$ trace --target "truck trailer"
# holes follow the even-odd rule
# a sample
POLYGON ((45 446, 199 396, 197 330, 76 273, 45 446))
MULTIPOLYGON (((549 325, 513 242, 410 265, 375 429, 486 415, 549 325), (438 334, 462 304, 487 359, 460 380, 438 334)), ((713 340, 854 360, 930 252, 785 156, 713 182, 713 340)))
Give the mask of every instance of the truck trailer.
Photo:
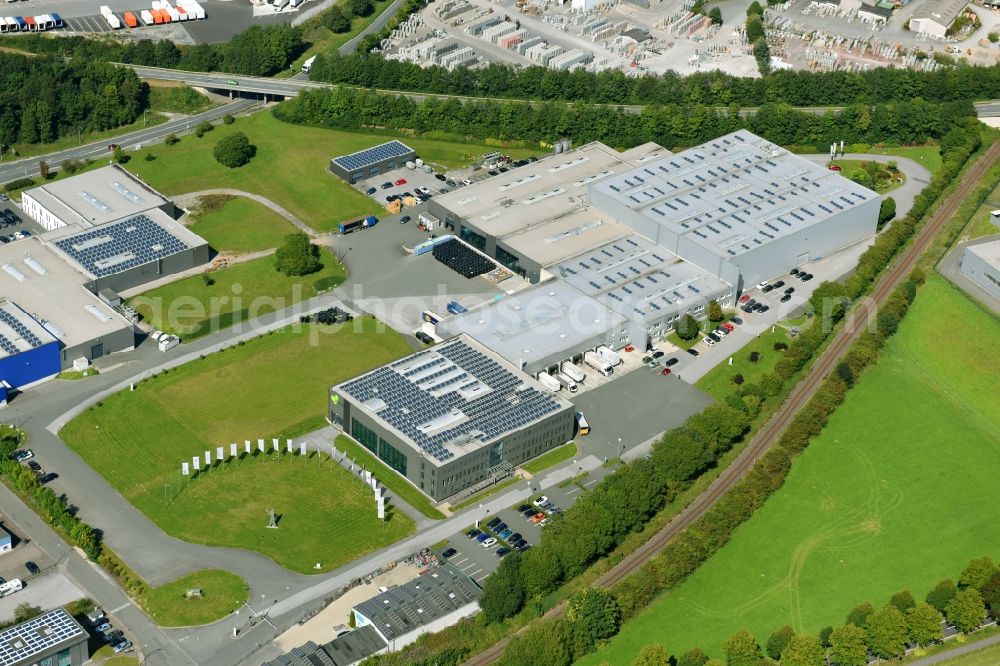
POLYGON ((562 386, 558 380, 551 375, 544 371, 538 373, 537 378, 540 384, 547 389, 553 392, 558 392, 562 386))
POLYGON ((613 374, 613 366, 606 361, 600 358, 596 352, 592 351, 587 351, 584 356, 584 361, 587 365, 596 370, 605 376, 609 376, 613 374))
POLYGON ((314 63, 316 56, 314 55, 307 59, 302 65, 301 69, 302 73, 309 73, 312 65, 314 63))
POLYGON ((578 385, 575 381, 564 374, 560 372, 555 375, 556 380, 565 388, 571 393, 575 393, 578 389, 578 385))
POLYGON ((585 378, 585 372, 572 362, 566 361, 561 364, 561 372, 570 378, 577 382, 582 382, 585 378))
POLYGON ((375 226, 379 220, 374 215, 370 215, 360 219, 350 222, 339 224, 339 232, 346 235, 355 231, 369 228, 375 226))
POLYGON ((622 361, 620 355, 616 352, 605 346, 601 346, 596 349, 598 356, 613 366, 619 365, 622 361))

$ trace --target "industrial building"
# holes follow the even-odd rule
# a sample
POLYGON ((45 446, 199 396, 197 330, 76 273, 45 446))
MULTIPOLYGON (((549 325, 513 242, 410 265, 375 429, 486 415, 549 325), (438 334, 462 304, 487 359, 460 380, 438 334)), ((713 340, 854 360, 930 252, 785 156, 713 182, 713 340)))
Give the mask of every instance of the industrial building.
POLYGON ((206 263, 209 259, 209 247, 205 241, 175 221, 177 211, 170 201, 119 166, 112 165, 25 191, 21 198, 25 213, 48 231, 41 238, 87 278, 87 288, 96 293, 105 288, 120 291, 206 263))
POLYGON ((472 579, 450 564, 445 564, 427 574, 395 587, 353 607, 352 612, 358 628, 373 627, 393 652, 416 640, 419 636, 449 626, 459 619, 477 612, 481 590, 472 579))
POLYGON ((387 644, 372 625, 365 625, 344 634, 320 646, 311 641, 271 660, 264 663, 260 666, 350 666, 358 663, 367 657, 385 649, 387 644))
POLYGON ((89 634, 71 615, 61 608, 57 608, 17 625, 0 631, 0 665, 5 666, 81 666, 90 659, 87 646, 89 634))
POLYGON ((962 273, 994 297, 1000 300, 1000 239, 989 242, 966 246, 964 252, 960 268, 962 273))
POLYGON ((416 155, 414 150, 400 141, 394 140, 360 151, 331 159, 330 166, 331 172, 351 184, 404 166, 406 162, 415 160, 416 155))
POLYGON ((601 180, 590 187, 590 205, 684 259, 707 270, 739 290, 874 236, 882 197, 834 172, 781 148, 743 129, 677 154, 601 180))
POLYGON ((920 6, 915 9, 909 21, 909 29, 914 32, 921 33, 937 37, 945 37, 948 30, 954 22, 964 11, 968 4, 968 0, 921 0, 920 6))
MULTIPOLYGON (((15 336, 12 340, 15 350, 5 349, 6 357, 0 360, 0 378, 16 388, 29 385, 69 367, 80 357, 91 361, 113 352, 134 349, 135 335, 131 320, 126 317, 122 308, 116 308, 86 288, 87 277, 76 270, 48 245, 35 237, 0 246, 0 293, 10 294, 3 308, 10 311, 42 344, 24 347, 32 339, 28 336, 15 336)), ((9 339, 11 334, 0 325, 0 331, 9 339)))
POLYGON ((440 501, 484 480, 506 476, 516 466, 570 440, 574 435, 575 413, 572 404, 551 393, 503 357, 465 334, 411 355, 331 388, 328 419, 427 495, 440 501))

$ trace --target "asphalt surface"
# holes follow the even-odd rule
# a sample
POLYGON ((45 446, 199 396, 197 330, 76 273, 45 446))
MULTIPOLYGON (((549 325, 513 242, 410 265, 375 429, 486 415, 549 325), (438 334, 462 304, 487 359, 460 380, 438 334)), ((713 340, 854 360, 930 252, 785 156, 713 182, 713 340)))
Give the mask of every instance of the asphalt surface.
POLYGON ((201 113, 170 121, 154 126, 103 140, 41 156, 27 157, 12 161, 4 160, 0 166, 0 183, 37 174, 39 161, 44 160, 54 172, 64 160, 109 159, 108 145, 116 143, 125 148, 159 142, 170 133, 183 134, 201 122, 221 119, 226 114, 234 115, 252 109, 259 101, 251 99, 238 99, 230 103, 222 105, 201 113))
POLYGON ((999 300, 961 272, 960 266, 966 247, 983 243, 1000 240, 1000 233, 975 239, 957 244, 950 250, 938 265, 938 271, 955 286, 964 291, 970 296, 995 312, 1000 315, 1000 300, 999 300))

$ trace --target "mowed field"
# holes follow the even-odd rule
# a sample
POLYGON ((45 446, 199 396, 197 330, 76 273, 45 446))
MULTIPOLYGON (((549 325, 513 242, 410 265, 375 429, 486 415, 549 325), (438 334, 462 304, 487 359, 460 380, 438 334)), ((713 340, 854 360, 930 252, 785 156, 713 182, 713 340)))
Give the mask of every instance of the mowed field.
POLYGON ((190 230, 205 239, 211 247, 220 252, 252 252, 272 249, 281 245, 286 235, 299 231, 294 225, 267 207, 251 199, 243 197, 232 197, 225 201, 220 209, 204 213, 199 216, 197 222, 189 226, 190 230))
MULTIPOLYGON (((285 471, 283 463, 254 465, 250 460, 225 469, 217 468, 186 485, 178 498, 181 462, 218 447, 260 438, 293 437, 323 426, 328 386, 409 353, 409 346, 398 334, 367 317, 339 327, 304 326, 300 332, 287 328, 192 362, 138 384, 135 391, 120 392, 90 408, 64 427, 59 435, 123 495, 167 532, 184 539, 215 545, 235 545, 260 550, 290 569, 309 572, 316 561, 328 569, 357 556, 358 528, 355 519, 357 482, 326 469, 321 479, 311 472, 285 471), (259 536, 268 521, 256 497, 270 503, 290 527, 277 530, 278 539, 262 542, 259 536), (303 530, 299 521, 309 519, 310 530, 303 530), (312 548, 299 547, 310 536, 312 548), (165 504, 165 493, 174 500, 165 504)), ((373 499, 370 522, 363 512, 372 539, 361 543, 365 547, 391 541, 414 526, 399 512, 384 532, 375 522, 373 499)))
POLYGON ((816 635, 822 627, 842 623, 849 609, 866 599, 881 607, 896 590, 909 589, 920 599, 940 578, 956 575, 971 557, 1000 554, 1000 508, 993 502, 1000 469, 1000 344, 1000 322, 936 275, 931 277, 877 364, 849 394, 824 431, 796 461, 784 486, 737 532, 729 543, 677 589, 662 596, 603 649, 582 663, 628 665, 643 646, 657 641, 676 655, 698 645, 713 657, 721 657, 721 642, 744 626, 763 643, 774 629, 789 623, 797 631, 816 635))

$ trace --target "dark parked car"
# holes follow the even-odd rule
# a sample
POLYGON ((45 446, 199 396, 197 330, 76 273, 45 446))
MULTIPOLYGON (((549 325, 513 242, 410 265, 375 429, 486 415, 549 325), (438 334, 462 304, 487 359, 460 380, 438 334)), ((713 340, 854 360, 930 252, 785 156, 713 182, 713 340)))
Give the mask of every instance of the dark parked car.
POLYGON ((38 479, 40 484, 45 484, 49 482, 58 478, 58 474, 53 472, 49 472, 38 479))
POLYGON ((699 352, 697 350, 692 347, 687 350, 687 354, 688 353, 693 356, 699 356, 699 352))
POLYGON ((780 280, 772 284, 774 289, 778 289, 784 286, 785 284, 784 280, 780 280))
POLYGON ((431 344, 435 341, 430 336, 422 331, 419 331, 414 334, 417 339, 421 342, 425 344, 431 344))
POLYGON ((791 300, 791 294, 787 293, 786 293, 784 294, 783 294, 779 300, 781 301, 779 302, 787 302, 791 300))
POLYGON ((745 313, 749 314, 749 313, 753 312, 753 307, 748 305, 742 305, 740 309, 745 313))
POLYGON ((500 524, 501 524, 502 520, 498 517, 494 517, 494 518, 490 520, 487 524, 488 528, 492 529, 500 524))
POLYGON ((507 530, 508 526, 503 522, 501 522, 492 528, 495 533, 501 533, 507 530))
POLYGON ((658 350, 652 354, 652 358, 654 359, 658 359, 664 356, 666 354, 662 351, 658 350))
POLYGON ((800 272, 798 268, 794 268, 790 271, 790 275, 795 276, 799 275, 800 272))
POLYGON ((477 537, 482 533, 480 530, 476 529, 471 529, 473 530, 469 530, 466 534, 467 538, 472 539, 476 538, 477 537))
POLYGON ((393 183, 388 181, 381 184, 381 189, 389 189, 393 187, 393 183))
POLYGON ((33 575, 37 575, 40 573, 40 569, 35 562, 29 560, 25 562, 25 568, 33 575))
POLYGON ((665 366, 670 367, 674 366, 678 363, 678 359, 676 357, 672 357, 665 361, 665 366))
POLYGON ((40 464, 33 460, 29 460, 27 464, 28 467, 33 470, 37 472, 41 471, 42 469, 40 465, 40 464))
POLYGON ((495 170, 491 170, 487 173, 491 176, 495 176, 499 175, 499 172, 495 170))
POLYGON ((444 183, 447 179, 445 175, 440 173, 438 173, 434 175, 436 179, 444 183))
POLYGON ((737 317, 732 317, 730 320, 731 323, 737 325, 741 325, 743 324, 743 320, 741 318, 737 317))
POLYGON ((800 273, 800 279, 804 282, 811 281, 809 280, 813 279, 813 275, 810 273, 806 273, 803 277, 800 273))
POLYGON ((377 189, 373 187, 369 187, 366 191, 366 194, 371 195, 377 192, 377 189))
POLYGON ((714 341, 717 342, 721 342, 722 338, 719 334, 713 331, 713 332, 709 333, 708 336, 710 338, 714 341))
POLYGON ((768 284, 767 284, 760 290, 764 293, 768 293, 774 289, 774 285, 768 284))
POLYGON ((407 215, 405 215, 400 218, 399 223, 401 224, 405 224, 411 221, 411 217, 407 215))
POLYGON ((516 511, 523 514, 525 512, 532 508, 527 504, 523 504, 518 507, 517 507, 516 511))
POLYGON ((786 294, 791 294, 795 292, 795 288, 793 287, 789 287, 783 292, 786 294))
POLYGON ((456 549, 450 547, 441 552, 441 556, 444 558, 449 558, 457 553, 456 549))
POLYGON ((766 305, 762 305, 758 311, 758 312, 763 313, 769 311, 769 306, 766 305))
POLYGON ((522 539, 522 537, 521 533, 515 533, 511 535, 510 535, 507 540, 511 542, 513 542, 518 541, 522 539))

